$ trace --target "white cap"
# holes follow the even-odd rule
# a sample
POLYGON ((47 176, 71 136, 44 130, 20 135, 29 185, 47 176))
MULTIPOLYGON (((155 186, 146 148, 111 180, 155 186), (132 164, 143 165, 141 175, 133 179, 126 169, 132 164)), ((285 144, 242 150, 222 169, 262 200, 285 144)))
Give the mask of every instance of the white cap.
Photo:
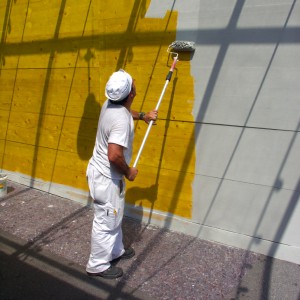
POLYGON ((126 98, 129 94, 131 90, 132 84, 132 78, 128 73, 121 69, 118 71, 113 73, 110 77, 106 85, 105 92, 106 97, 112 101, 116 102, 121 101, 126 98))

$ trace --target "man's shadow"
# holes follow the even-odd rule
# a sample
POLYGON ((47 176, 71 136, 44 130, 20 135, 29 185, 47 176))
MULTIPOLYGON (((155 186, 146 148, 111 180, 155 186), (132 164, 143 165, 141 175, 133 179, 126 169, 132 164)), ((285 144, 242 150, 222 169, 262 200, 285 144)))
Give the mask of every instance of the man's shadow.
POLYGON ((97 131, 98 120, 101 108, 101 107, 97 101, 95 96, 93 93, 89 93, 86 99, 84 110, 84 112, 81 119, 77 137, 77 152, 80 158, 85 161, 89 160, 92 154, 95 143, 95 139, 97 131))

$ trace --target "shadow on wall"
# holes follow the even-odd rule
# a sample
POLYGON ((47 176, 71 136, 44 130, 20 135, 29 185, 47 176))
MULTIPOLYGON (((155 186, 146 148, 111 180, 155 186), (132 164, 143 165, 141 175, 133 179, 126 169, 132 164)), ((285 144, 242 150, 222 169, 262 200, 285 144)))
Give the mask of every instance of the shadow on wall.
POLYGON ((81 119, 77 137, 77 151, 79 156, 81 160, 89 160, 92 154, 95 142, 96 133, 97 131, 98 119, 100 112, 101 108, 100 104, 96 101, 96 97, 93 93, 89 93, 86 99, 84 110, 83 114, 81 119))
POLYGON ((87 77, 88 89, 88 95, 85 102, 84 111, 82 116, 80 120, 80 124, 77 136, 77 152, 81 160, 89 160, 92 154, 97 130, 98 120, 101 109, 101 105, 97 102, 96 97, 91 91, 91 69, 90 64, 92 59, 95 58, 94 54, 89 47, 85 55, 84 54, 84 59, 87 63, 88 79, 87 77))
MULTIPOLYGON (((136 31, 136 27, 140 18, 144 18, 145 15, 147 10, 146 7, 146 1, 144 0, 136 0, 133 5, 126 30, 124 34, 126 36, 136 31)), ((117 71, 121 68, 125 68, 127 62, 131 62, 133 59, 133 53, 132 48, 130 45, 126 46, 126 44, 122 45, 120 54, 118 58, 117 64, 115 70, 117 71)))

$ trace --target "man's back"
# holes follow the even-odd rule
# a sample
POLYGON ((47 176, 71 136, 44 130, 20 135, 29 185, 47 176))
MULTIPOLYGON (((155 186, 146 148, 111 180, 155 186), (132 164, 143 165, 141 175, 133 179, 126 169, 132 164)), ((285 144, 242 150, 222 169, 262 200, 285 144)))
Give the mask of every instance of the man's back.
POLYGON ((92 158, 91 157, 90 163, 101 173, 107 177, 114 179, 121 179, 123 175, 112 165, 110 163, 108 159, 108 144, 111 143, 117 144, 124 147, 124 154, 127 164, 129 164, 132 156, 132 144, 134 133, 134 128, 133 119, 129 111, 122 105, 111 103, 108 99, 103 105, 99 119, 96 140, 92 158))

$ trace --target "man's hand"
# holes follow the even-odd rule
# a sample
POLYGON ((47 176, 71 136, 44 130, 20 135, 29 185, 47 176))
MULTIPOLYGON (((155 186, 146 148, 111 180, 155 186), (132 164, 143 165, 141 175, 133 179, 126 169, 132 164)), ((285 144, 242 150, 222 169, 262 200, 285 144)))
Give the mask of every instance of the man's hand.
POLYGON ((124 176, 130 181, 134 181, 138 173, 138 169, 134 167, 130 167, 128 170, 127 174, 124 176))
POLYGON ((151 120, 154 121, 154 124, 156 124, 155 121, 157 120, 158 115, 158 111, 154 109, 154 110, 151 111, 146 113, 144 117, 144 120, 148 125, 151 120))

